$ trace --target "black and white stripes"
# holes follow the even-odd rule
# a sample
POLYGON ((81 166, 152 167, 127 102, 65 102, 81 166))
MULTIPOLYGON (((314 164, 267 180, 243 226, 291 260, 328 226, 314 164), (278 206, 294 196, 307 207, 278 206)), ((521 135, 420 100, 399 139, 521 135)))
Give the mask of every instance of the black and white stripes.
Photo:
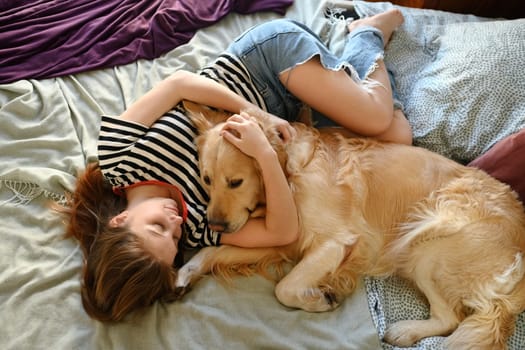
POLYGON ((250 75, 242 63, 236 58, 227 54, 223 54, 217 58, 212 65, 205 68, 199 73, 222 84, 232 91, 243 97, 247 100, 258 106, 264 110, 267 110, 264 99, 254 85, 250 75))
POLYGON ((190 122, 180 110, 175 109, 162 117, 148 129, 141 124, 125 122, 120 119, 107 116, 102 117, 98 148, 100 166, 105 176, 115 188, 125 187, 142 181, 157 180, 174 185, 182 192, 188 211, 186 230, 188 234, 187 244, 191 247, 211 245, 217 245, 219 240, 219 234, 210 230, 207 226, 205 211, 208 198, 200 183, 196 148, 193 142, 195 131, 190 122))
MULTIPOLYGON (((196 131, 189 119, 185 115, 183 109, 175 108, 163 116, 148 129, 143 125, 108 116, 102 117, 98 146, 99 163, 104 175, 115 188, 121 188, 144 181, 153 180, 165 182, 178 187, 184 197, 188 211, 188 215, 186 223, 187 245, 191 247, 218 245, 220 241, 220 234, 207 228, 206 214, 207 194, 200 183, 197 152, 194 142, 196 131)), ((263 98, 253 85, 249 74, 243 65, 234 57, 227 55, 222 55, 210 66, 203 69, 201 74, 222 84, 261 108, 266 109, 263 98)))

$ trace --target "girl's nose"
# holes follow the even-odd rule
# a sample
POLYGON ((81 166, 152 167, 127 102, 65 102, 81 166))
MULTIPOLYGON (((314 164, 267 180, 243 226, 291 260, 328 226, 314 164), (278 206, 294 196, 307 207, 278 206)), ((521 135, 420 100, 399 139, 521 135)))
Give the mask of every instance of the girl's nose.
POLYGON ((177 225, 181 225, 183 221, 183 218, 182 217, 177 215, 174 219, 174 220, 177 225))
POLYGON ((169 212, 167 216, 171 222, 182 222, 182 217, 176 213, 174 212, 169 212))
POLYGON ((170 220, 173 225, 174 229, 173 231, 175 232, 180 230, 180 227, 183 222, 183 218, 181 216, 177 215, 172 215, 174 216, 170 216, 170 220))

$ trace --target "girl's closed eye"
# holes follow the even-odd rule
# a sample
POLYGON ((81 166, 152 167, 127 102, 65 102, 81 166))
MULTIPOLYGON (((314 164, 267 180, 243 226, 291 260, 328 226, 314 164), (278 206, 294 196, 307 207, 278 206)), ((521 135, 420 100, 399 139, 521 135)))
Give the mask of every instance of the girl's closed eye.
POLYGON ((161 223, 153 223, 152 226, 152 230, 155 234, 160 235, 162 235, 165 230, 165 228, 163 224, 161 223))

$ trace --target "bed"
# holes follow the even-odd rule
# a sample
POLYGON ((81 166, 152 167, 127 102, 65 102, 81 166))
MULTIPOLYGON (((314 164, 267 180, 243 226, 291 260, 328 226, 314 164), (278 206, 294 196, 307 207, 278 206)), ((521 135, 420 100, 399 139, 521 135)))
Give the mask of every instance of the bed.
MULTIPOLYGON (((259 276, 235 278, 229 287, 205 276, 182 301, 164 305, 156 303, 142 315, 117 324, 104 324, 89 318, 82 308, 79 292, 82 254, 76 241, 63 238, 63 219, 50 209, 52 202, 63 203, 65 193, 74 189, 76 175, 91 161, 96 160, 96 141, 101 114, 117 115, 159 81, 178 69, 197 70, 219 54, 234 37, 254 24, 284 16, 306 23, 335 51, 342 50, 346 17, 354 8, 359 16, 375 14, 395 5, 387 3, 300 0, 216 1, 212 7, 191 1, 90 1, 69 2, 21 1, 13 8, 0 1, 0 217, 0 346, 4 349, 355 349, 395 349, 381 341, 386 325, 404 318, 426 318, 429 312, 424 300, 409 284, 397 278, 381 279, 364 278, 357 291, 336 310, 326 313, 309 313, 280 306, 273 295, 273 282, 259 276)), ((523 198, 525 133, 525 20, 499 20, 446 12, 401 7, 407 21, 392 38, 385 57, 414 133, 414 143, 466 164, 482 167, 513 186, 523 198)), ((525 314, 521 314, 508 348, 519 350, 525 348, 525 314)), ((436 336, 418 342, 413 349, 437 349, 442 339, 436 336)))

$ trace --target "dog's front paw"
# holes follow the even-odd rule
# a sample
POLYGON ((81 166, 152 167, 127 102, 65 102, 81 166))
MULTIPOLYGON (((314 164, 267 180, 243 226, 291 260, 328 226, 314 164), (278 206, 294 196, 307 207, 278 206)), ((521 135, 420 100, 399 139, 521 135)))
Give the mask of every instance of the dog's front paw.
POLYGON ((406 321, 400 321, 388 326, 384 336, 384 340, 388 343, 395 346, 403 347, 407 347, 411 346, 415 343, 420 339, 419 335, 414 332, 415 328, 413 321, 408 320, 406 321))
POLYGON ((310 288, 305 291, 304 296, 305 303, 303 309, 307 311, 314 312, 323 312, 332 310, 338 307, 339 305, 338 299, 335 293, 318 288, 310 288))
POLYGON ((185 294, 186 290, 190 287, 193 282, 197 280, 200 276, 198 270, 198 266, 189 262, 180 268, 178 272, 176 281, 175 286, 181 293, 181 294, 185 294))
POLYGON ((205 247, 196 254, 185 264, 179 269, 175 286, 177 288, 186 288, 192 285, 204 274, 208 273, 210 264, 207 263, 209 258, 213 256, 217 253, 220 248, 214 247, 205 247))

